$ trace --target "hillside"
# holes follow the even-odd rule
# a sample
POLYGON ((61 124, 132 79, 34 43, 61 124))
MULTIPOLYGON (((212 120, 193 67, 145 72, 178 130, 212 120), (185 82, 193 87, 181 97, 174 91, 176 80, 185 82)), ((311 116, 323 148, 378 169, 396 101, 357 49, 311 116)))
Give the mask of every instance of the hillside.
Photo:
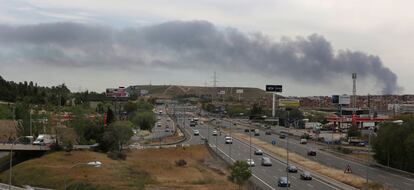
POLYGON ((212 87, 192 86, 165 85, 136 85, 129 87, 134 89, 134 91, 138 93, 142 90, 147 90, 152 96, 170 98, 176 96, 188 95, 203 96, 209 96, 216 95, 217 97, 217 92, 221 91, 225 91, 225 98, 229 98, 231 97, 237 100, 239 95, 236 92, 237 89, 243 89, 243 93, 240 95, 241 99, 248 100, 254 99, 258 99, 264 97, 271 96, 263 90, 258 88, 246 87, 215 87, 217 88, 212 87))

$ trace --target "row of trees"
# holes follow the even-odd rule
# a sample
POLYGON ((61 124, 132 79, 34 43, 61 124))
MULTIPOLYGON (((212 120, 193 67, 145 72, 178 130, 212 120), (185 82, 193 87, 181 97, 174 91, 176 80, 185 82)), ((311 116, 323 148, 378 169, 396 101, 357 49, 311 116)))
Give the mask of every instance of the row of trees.
POLYGON ((411 116, 403 118, 404 122, 403 124, 387 123, 383 123, 377 132, 377 136, 373 138, 372 145, 373 150, 375 154, 374 157, 381 164, 411 172, 414 172, 414 116, 411 116))
POLYGON ((31 81, 29 82, 26 81, 17 83, 13 81, 5 81, 0 75, 0 100, 12 102, 19 102, 17 101, 24 102, 34 104, 48 104, 46 103, 59 104, 64 105, 70 94, 70 90, 66 86, 65 84, 49 87, 45 87, 39 86, 35 83, 31 81))

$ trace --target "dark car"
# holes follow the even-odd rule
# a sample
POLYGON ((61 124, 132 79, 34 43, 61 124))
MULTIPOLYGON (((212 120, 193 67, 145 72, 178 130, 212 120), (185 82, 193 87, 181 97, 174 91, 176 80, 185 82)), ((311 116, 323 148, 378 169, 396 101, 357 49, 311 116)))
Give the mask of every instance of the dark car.
POLYGON ((257 155, 263 155, 263 151, 259 149, 258 149, 254 151, 254 154, 257 155))
POLYGON ((280 135, 279 136, 280 139, 285 139, 286 137, 286 135, 282 134, 280 135))
POLYGON ((250 129, 250 132, 254 132, 256 130, 254 129, 250 129))
POLYGON ((250 132, 250 130, 248 129, 244 129, 244 132, 250 132))
POLYGON ((292 165, 290 165, 286 168, 286 172, 287 171, 290 173, 297 173, 297 171, 298 171, 296 167, 292 165))
POLYGON ((287 178, 288 177, 280 177, 278 180, 278 186, 281 187, 290 187, 290 183, 287 178))
POLYGON ((312 176, 311 175, 309 172, 304 171, 304 172, 300 174, 300 178, 303 180, 312 180, 312 176))
POLYGON ((309 150, 307 153, 308 156, 316 156, 316 151, 314 150, 309 150))
POLYGON ((271 130, 270 132, 269 130, 265 132, 265 135, 271 135, 271 130))

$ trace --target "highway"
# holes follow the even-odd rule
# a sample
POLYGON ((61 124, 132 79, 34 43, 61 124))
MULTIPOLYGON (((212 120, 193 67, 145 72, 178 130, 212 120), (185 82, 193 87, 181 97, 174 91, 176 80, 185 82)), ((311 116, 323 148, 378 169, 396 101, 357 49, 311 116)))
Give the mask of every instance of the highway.
MULTIPOLYGON (((394 189, 399 189, 403 190, 408 189, 412 189, 414 186, 414 180, 406 177, 385 171, 377 168, 369 167, 360 163, 348 160, 326 152, 322 151, 317 151, 317 156, 313 157, 308 157, 306 152, 310 149, 314 149, 318 150, 319 146, 311 142, 305 145, 299 143, 299 139, 295 138, 289 138, 289 149, 290 151, 309 158, 314 161, 318 162, 324 165, 328 166, 342 170, 349 164, 351 167, 353 173, 364 178, 368 177, 369 180, 388 186, 394 189)), ((274 134, 270 135, 266 135, 262 129, 260 135, 254 137, 269 143, 271 143, 273 139, 276 141, 276 145, 282 148, 286 148, 287 142, 286 144, 287 139, 280 139, 278 135, 274 134)), ((231 125, 230 121, 221 120, 222 124, 227 127, 231 125)), ((241 128, 235 128, 234 132, 240 133, 244 133, 244 130, 241 128)), ((280 131, 281 129, 274 130, 280 131)))
MULTIPOLYGON (((270 157, 273 165, 269 167, 270 166, 261 166, 260 164, 262 156, 252 154, 255 149, 253 146, 250 152, 250 145, 234 139, 232 145, 225 144, 224 139, 224 133, 220 136, 213 136, 211 131, 215 130, 214 127, 210 127, 204 124, 199 124, 195 127, 190 127, 188 122, 186 122, 185 128, 188 133, 192 135, 190 140, 186 143, 193 144, 199 144, 203 143, 202 137, 209 139, 210 145, 214 148, 212 149, 217 151, 221 154, 224 154, 226 158, 231 157, 231 161, 240 160, 245 160, 249 158, 251 152, 251 158, 255 161, 256 166, 251 168, 254 175, 253 179, 258 182, 261 187, 265 189, 283 189, 277 186, 277 181, 279 177, 286 176, 286 164, 279 161, 271 157, 265 153, 265 156, 270 157), (194 136, 193 130, 198 129, 200 132, 200 136, 194 136)), ((340 189, 336 187, 315 178, 310 181, 306 181, 299 179, 299 173, 294 174, 290 173, 289 176, 289 180, 291 183, 290 189, 316 189, 320 190, 331 189, 340 189)), ((183 119, 188 121, 188 118, 179 118, 179 122, 183 122, 183 119)))

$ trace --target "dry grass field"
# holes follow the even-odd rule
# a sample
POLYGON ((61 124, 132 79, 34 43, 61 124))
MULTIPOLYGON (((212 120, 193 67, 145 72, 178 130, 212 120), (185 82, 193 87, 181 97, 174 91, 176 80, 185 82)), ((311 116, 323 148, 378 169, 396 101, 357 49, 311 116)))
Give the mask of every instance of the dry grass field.
MULTIPOLYGON (((172 189, 205 190, 236 189, 237 186, 228 181, 225 166, 213 159, 207 150, 203 145, 199 145, 184 148, 156 149, 147 149, 128 152, 128 158, 124 161, 112 160, 105 154, 88 151, 73 151, 70 156, 64 152, 55 152, 36 159, 30 160, 20 164, 14 167, 13 183, 20 185, 28 185, 58 189, 63 189, 64 185, 64 178, 67 174, 68 183, 72 189, 123 189, 127 190, 131 189, 172 189), (101 161, 104 164, 99 168, 94 168, 82 166, 69 170, 70 167, 76 163, 93 161, 95 160, 101 161), (180 159, 186 159, 187 165, 183 167, 177 166, 175 162, 180 159)), ((4 182, 8 180, 8 170, 0 175, 0 179, 4 182)))

